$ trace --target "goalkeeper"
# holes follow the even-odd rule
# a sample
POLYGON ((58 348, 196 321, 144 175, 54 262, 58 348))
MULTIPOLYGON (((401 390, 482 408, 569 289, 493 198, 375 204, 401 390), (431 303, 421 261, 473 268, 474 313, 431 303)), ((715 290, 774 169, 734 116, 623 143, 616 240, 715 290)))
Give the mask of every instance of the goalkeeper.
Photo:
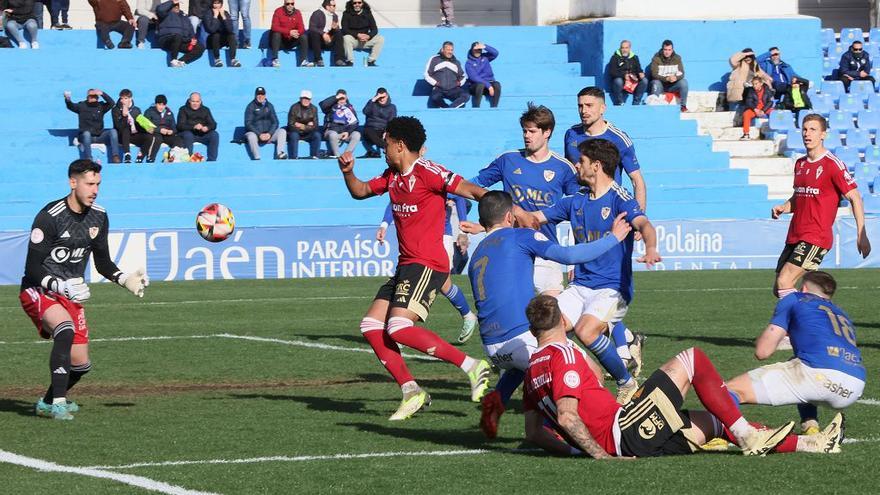
POLYGON ((109 221, 106 211, 95 203, 101 180, 101 165, 86 158, 71 162, 68 171, 70 193, 64 198, 49 203, 36 215, 30 235, 24 275, 21 286, 20 301, 24 310, 33 322, 42 338, 53 340, 49 363, 51 382, 46 395, 35 404, 36 415, 62 420, 73 420, 73 415, 79 408, 78 404, 66 400, 67 393, 91 368, 88 351, 88 330, 82 304, 89 299, 90 293, 83 277, 90 254, 93 254, 95 268, 102 276, 120 285, 139 297, 143 297, 144 289, 149 282, 143 268, 131 273, 122 273, 111 258, 108 246, 109 221))

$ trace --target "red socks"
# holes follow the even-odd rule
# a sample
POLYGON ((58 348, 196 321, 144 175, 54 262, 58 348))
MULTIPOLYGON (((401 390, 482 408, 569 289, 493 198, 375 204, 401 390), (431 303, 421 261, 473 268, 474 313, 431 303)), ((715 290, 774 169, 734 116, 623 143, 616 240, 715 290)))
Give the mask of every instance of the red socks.
POLYGON ((725 383, 710 360, 701 349, 695 347, 685 350, 675 357, 685 366, 697 396, 706 409, 722 422, 726 427, 730 427, 743 416, 730 396, 725 383))
POLYGON ((388 320, 388 333, 394 341, 460 367, 464 361, 467 355, 450 344, 434 333, 424 328, 414 326, 412 321, 401 317, 393 317, 388 320))
POLYGON ((364 318, 361 323, 361 328, 362 334, 369 344, 380 361, 395 379, 398 384, 402 386, 403 384, 414 380, 407 367, 402 357, 397 344, 384 329, 384 323, 371 318, 364 318))

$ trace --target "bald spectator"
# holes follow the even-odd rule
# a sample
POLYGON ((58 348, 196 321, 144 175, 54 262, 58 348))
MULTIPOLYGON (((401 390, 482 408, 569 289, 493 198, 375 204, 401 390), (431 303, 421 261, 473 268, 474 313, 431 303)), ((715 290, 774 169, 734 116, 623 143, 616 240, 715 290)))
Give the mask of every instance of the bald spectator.
POLYGON ((283 0, 283 5, 274 11, 272 19, 270 37, 270 48, 268 54, 272 67, 281 67, 278 58, 278 52, 282 49, 286 51, 297 48, 301 67, 309 67, 313 65, 307 58, 308 46, 308 40, 303 21, 301 11, 295 8, 295 0, 283 0))
POLYGON ((107 49, 112 49, 116 47, 109 37, 110 31, 122 34, 122 38, 118 48, 127 49, 132 48, 132 41, 135 31, 136 21, 126 0, 88 0, 94 12, 95 18, 95 25, 97 33, 101 41, 107 49))
POLYGON ((219 135, 216 130, 217 125, 209 108, 204 106, 199 93, 195 92, 188 97, 187 104, 179 108, 177 127, 186 148, 192 155, 194 141, 207 145, 207 161, 213 161, 217 159, 219 143, 219 135))
POLYGON ((631 49, 631 42, 627 40, 622 40, 618 49, 611 58, 609 65, 609 72, 612 84, 611 91, 613 104, 617 106, 625 104, 628 93, 633 95, 632 105, 640 105, 648 86, 648 82, 638 57, 631 49))

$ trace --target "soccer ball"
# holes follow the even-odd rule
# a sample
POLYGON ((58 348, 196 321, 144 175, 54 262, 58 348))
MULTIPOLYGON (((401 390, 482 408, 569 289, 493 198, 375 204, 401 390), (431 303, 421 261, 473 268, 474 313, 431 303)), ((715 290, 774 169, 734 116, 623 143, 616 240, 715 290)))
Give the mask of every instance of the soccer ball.
POLYGON ((235 220, 233 214, 229 208, 222 204, 218 203, 211 203, 203 208, 199 213, 196 219, 196 225, 198 233, 206 240, 212 242, 220 242, 228 238, 234 230, 235 224, 235 220))

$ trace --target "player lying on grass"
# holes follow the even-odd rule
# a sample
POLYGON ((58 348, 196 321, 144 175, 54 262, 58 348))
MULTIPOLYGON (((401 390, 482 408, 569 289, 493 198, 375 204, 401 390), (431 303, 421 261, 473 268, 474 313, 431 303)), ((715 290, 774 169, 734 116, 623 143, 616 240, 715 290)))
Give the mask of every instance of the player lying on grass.
POLYGON ((525 309, 534 294, 532 286, 536 257, 567 265, 586 262, 600 256, 626 238, 632 229, 624 219, 626 212, 622 213, 616 218, 609 235, 593 242, 564 247, 549 239, 540 231, 524 228, 514 228, 513 200, 510 194, 500 191, 489 191, 479 201, 479 221, 488 233, 475 250, 469 269, 469 276, 479 317, 481 337, 484 351, 496 366, 504 371, 494 390, 483 397, 480 427, 489 439, 497 435, 498 421, 513 393, 522 383, 529 357, 536 347, 535 337, 529 332, 525 309))
POLYGON ((353 172, 355 159, 349 151, 339 157, 339 166, 351 196, 356 199, 364 199, 389 192, 400 252, 396 273, 380 289, 360 324, 361 331, 381 362, 401 387, 403 397, 398 410, 388 419, 393 420, 407 419, 430 403, 430 397, 416 382, 403 360, 398 343, 410 347, 459 367, 468 375, 471 388, 471 400, 479 402, 487 389, 490 370, 488 362, 470 357, 427 329, 415 325, 415 321, 425 321, 436 294, 449 276, 449 262, 442 243, 447 193, 453 193, 469 199, 480 199, 486 191, 437 164, 419 155, 426 140, 425 130, 419 120, 412 117, 397 117, 388 122, 385 132, 385 156, 388 167, 381 175, 366 182, 359 180, 353 172))
POLYGON ((816 405, 824 405, 836 409, 844 409, 860 398, 865 387, 866 373, 856 341, 856 330, 847 314, 831 301, 837 287, 835 279, 825 271, 815 271, 804 274, 801 291, 789 294, 778 302, 770 323, 757 340, 755 346, 755 357, 760 360, 768 359, 786 334, 790 338, 795 357, 790 360, 757 368, 728 381, 728 387, 735 401, 745 404, 780 405, 798 404, 802 414, 802 430, 807 434, 818 432, 816 405))
POLYGON ((49 203, 37 215, 32 226, 20 296, 21 305, 36 327, 40 337, 53 340, 49 363, 51 382, 45 396, 35 404, 36 415, 61 420, 71 420, 80 407, 74 402, 66 400, 67 393, 91 368, 88 351, 89 333, 82 304, 90 298, 90 291, 83 278, 89 257, 93 254, 95 267, 102 276, 141 297, 149 281, 142 268, 129 274, 121 272, 111 258, 107 239, 109 224, 107 212, 95 202, 101 181, 101 165, 86 158, 71 163, 68 170, 70 193, 64 198, 49 203))
POLYGON ((626 457, 644 457, 694 453, 709 439, 725 435, 739 445, 745 455, 764 455, 775 448, 779 451, 831 452, 838 449, 843 435, 842 420, 839 416, 821 433, 801 440, 790 432, 794 425, 793 421, 774 429, 763 429, 747 422, 730 396, 714 365, 698 347, 686 349, 660 367, 636 392, 630 402, 621 406, 609 392, 601 386, 585 355, 567 339, 561 312, 556 299, 538 295, 527 306, 527 317, 539 347, 532 355, 526 375, 524 404, 526 438, 547 451, 563 455, 586 454, 595 458, 626 457), (692 386, 707 411, 681 409, 686 395, 692 386))

